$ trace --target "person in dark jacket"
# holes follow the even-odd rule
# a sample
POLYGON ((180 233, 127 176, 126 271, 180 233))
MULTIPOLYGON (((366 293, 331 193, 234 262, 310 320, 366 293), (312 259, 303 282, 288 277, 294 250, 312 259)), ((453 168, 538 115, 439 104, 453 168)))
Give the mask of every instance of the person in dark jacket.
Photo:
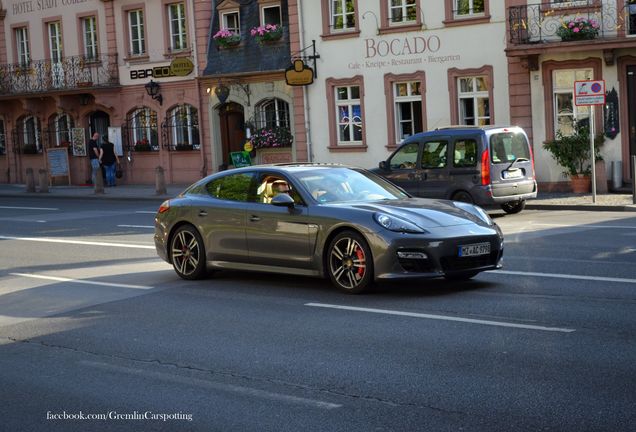
POLYGON ((115 186, 115 176, 116 168, 119 163, 119 159, 114 150, 114 145, 111 141, 110 143, 105 137, 101 147, 99 159, 101 164, 104 166, 106 175, 106 186, 115 186))

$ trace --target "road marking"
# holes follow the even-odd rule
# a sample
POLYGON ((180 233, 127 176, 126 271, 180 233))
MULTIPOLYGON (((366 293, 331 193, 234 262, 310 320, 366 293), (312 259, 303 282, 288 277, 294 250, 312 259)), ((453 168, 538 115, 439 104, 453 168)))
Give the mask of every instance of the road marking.
POLYGON ((16 273, 9 273, 10 275, 28 278, 40 279, 56 281, 63 282, 68 282, 82 284, 104 286, 124 288, 143 289, 152 289, 152 286, 125 284, 104 282, 84 280, 80 279, 74 279, 62 277, 39 275, 34 274, 16 273))
POLYGON ((34 210, 53 211, 58 211, 61 209, 57 208, 49 208, 29 207, 25 207, 7 206, 0 206, 0 209, 15 209, 30 210, 34 210))
POLYGON ((636 226, 612 225, 588 225, 584 224, 580 225, 555 224, 546 223, 531 223, 530 226, 547 226, 552 227, 575 228, 579 229, 582 228, 600 228, 621 229, 636 229, 636 226))
POLYGON ((105 246, 126 248, 149 249, 155 250, 155 246, 134 244, 113 243, 107 242, 98 242, 88 241, 72 240, 49 238, 12 237, 10 236, 0 236, 0 240, 11 240, 24 241, 45 242, 56 243, 73 244, 84 245, 101 246, 105 246))
POLYGON ((570 333, 575 331, 575 329, 539 326, 506 322, 483 320, 450 316, 428 314, 381 309, 356 307, 317 303, 308 303, 304 306, 327 308, 363 312, 391 315, 404 316, 418 318, 438 320, 461 322, 484 325, 525 329, 553 332, 570 333))
POLYGON ((130 228, 146 228, 153 229, 154 227, 155 226, 137 225, 117 225, 117 227, 130 228))
POLYGON ((563 274, 545 273, 516 271, 500 270, 495 270, 488 273, 525 276, 538 277, 558 278, 562 279, 583 280, 606 282, 627 283, 636 284, 636 279, 592 276, 563 274))
POLYGON ((157 211, 135 211, 135 213, 140 214, 157 214, 157 211))
POLYGON ((125 373, 138 376, 183 384, 190 386, 194 385, 202 388, 230 392, 253 397, 308 406, 316 408, 327 409, 341 408, 342 404, 336 404, 318 400, 300 397, 242 386, 209 381, 204 379, 187 377, 160 372, 147 371, 142 369, 113 365, 105 363, 85 360, 80 360, 79 363, 83 365, 119 373, 125 373))

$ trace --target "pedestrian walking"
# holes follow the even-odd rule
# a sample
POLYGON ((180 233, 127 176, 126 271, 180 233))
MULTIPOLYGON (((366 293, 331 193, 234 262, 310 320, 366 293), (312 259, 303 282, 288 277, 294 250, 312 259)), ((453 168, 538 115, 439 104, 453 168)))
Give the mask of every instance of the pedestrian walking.
POLYGON ((98 142, 100 135, 97 131, 92 136, 92 137, 89 141, 89 147, 88 149, 91 166, 92 172, 91 171, 93 185, 97 184, 96 183, 96 176, 99 171, 100 175, 101 175, 100 163, 99 159, 100 155, 100 148, 98 142))
POLYGON ((104 139, 101 148, 99 157, 100 163, 104 166, 106 175, 106 186, 112 187, 116 186, 115 182, 115 178, 116 168, 119 163, 119 159, 114 150, 114 144, 110 142, 105 138, 104 139))

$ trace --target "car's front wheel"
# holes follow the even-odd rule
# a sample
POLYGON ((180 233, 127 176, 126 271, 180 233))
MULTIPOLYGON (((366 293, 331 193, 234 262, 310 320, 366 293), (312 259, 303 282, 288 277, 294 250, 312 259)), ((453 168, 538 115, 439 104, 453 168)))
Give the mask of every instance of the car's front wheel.
POLYGON ((327 253, 327 272, 333 284, 339 289, 347 293, 356 294, 363 292, 369 286, 373 279, 373 261, 370 249, 364 238, 358 233, 351 231, 346 231, 339 234, 330 242, 327 253))
POLYGON ((172 238, 170 245, 170 257, 175 271, 182 279, 193 280, 202 278, 206 271, 205 249, 202 238, 196 229, 191 226, 188 225, 178 228, 172 238))
POLYGON ((525 207, 526 202, 525 200, 521 200, 519 201, 515 201, 507 202, 501 205, 501 207, 506 213, 511 214, 515 214, 521 212, 525 207))

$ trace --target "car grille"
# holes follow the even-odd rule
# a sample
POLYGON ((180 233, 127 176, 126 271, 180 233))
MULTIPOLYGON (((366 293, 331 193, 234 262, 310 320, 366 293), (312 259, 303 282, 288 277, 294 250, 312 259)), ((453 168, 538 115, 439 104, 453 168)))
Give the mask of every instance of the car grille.
POLYGON ((398 261, 402 268, 407 272, 428 273, 434 271, 433 267, 428 259, 406 259, 398 258, 398 261))
POLYGON ((443 257, 440 261, 444 272, 453 272, 474 269, 483 267, 496 265, 499 259, 500 251, 496 250, 487 255, 470 257, 443 257))

